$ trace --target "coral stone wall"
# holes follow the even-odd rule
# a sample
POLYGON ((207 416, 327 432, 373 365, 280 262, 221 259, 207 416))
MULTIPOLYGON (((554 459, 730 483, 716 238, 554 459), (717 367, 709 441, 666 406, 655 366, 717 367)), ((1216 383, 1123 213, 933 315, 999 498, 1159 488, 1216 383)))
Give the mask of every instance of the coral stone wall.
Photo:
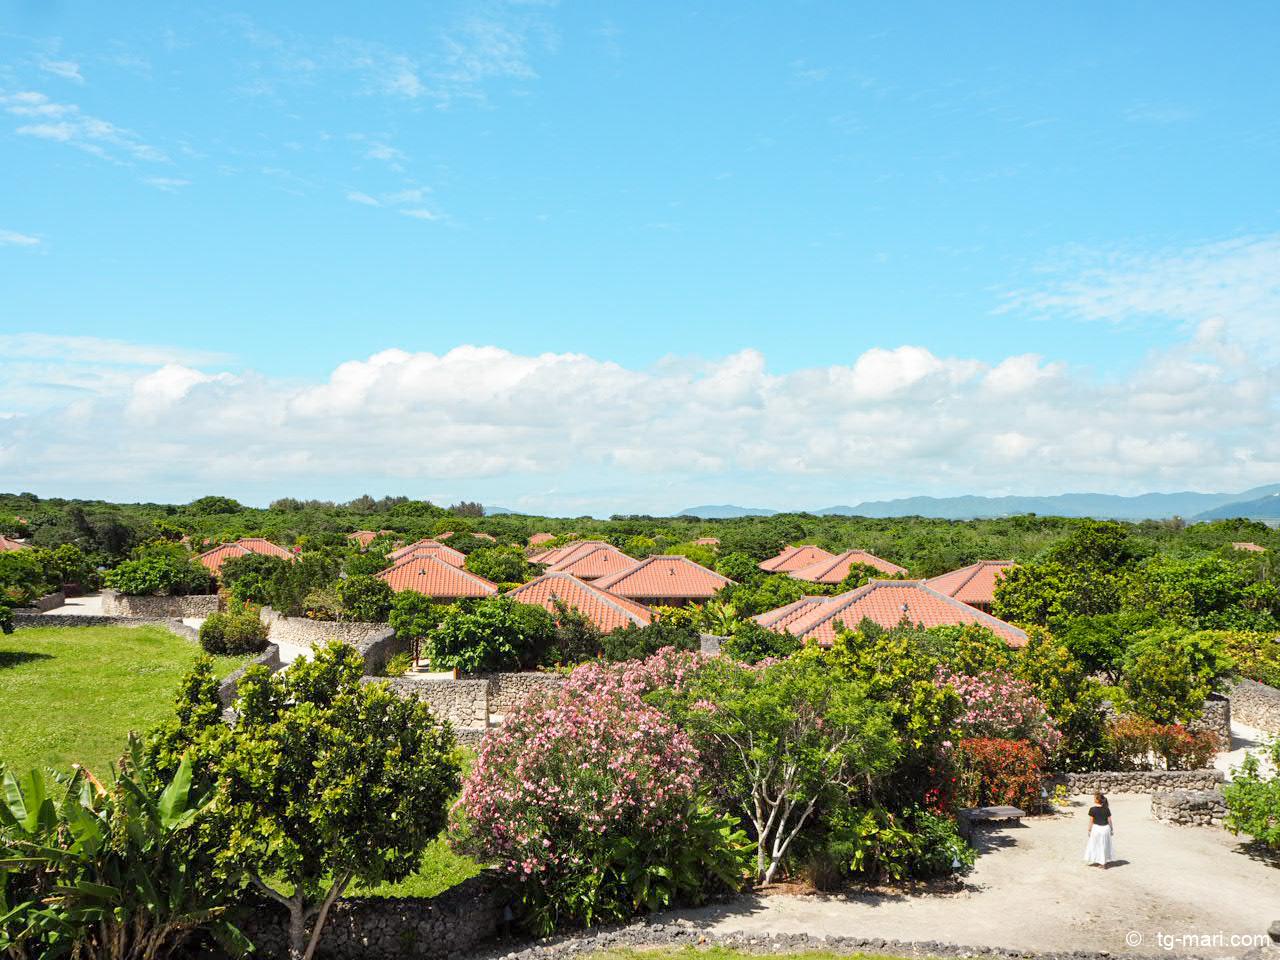
POLYGON ((412 674, 387 680, 391 687, 403 696, 413 696, 427 703, 436 715, 448 720, 456 728, 483 729, 487 726, 489 713, 488 681, 481 679, 468 679, 454 680, 421 678, 412 674))
POLYGON ((257 665, 266 666, 269 671, 273 673, 281 668, 282 664, 280 657, 279 647, 274 644, 269 644, 262 652, 223 679, 219 685, 218 692, 219 699, 224 707, 230 707, 236 696, 239 682, 248 668, 257 665))
POLYGON ((1225 779, 1223 772, 1215 769, 1203 769, 1187 771, 1102 771, 1059 774, 1050 780, 1052 784, 1064 783, 1073 794, 1100 792, 1107 794, 1152 794, 1160 791, 1179 790, 1216 790, 1225 779))
POLYGON ((1188 724, 1189 729, 1199 731, 1211 731, 1217 735, 1223 749, 1229 749, 1231 742, 1232 701, 1224 696, 1213 694, 1206 701, 1200 716, 1188 724))
POLYGON ((1280 734, 1280 690, 1252 680, 1245 679, 1238 682, 1229 692, 1234 717, 1240 722, 1272 734, 1280 734))
POLYGON ((1155 819, 1180 825, 1207 826, 1221 826, 1227 814, 1227 807, 1222 793, 1217 790, 1197 790, 1178 789, 1158 791, 1152 795, 1151 812, 1155 819))
POLYGON ((40 614, 15 611, 13 615, 13 622, 15 629, 60 627, 97 627, 101 626, 118 627, 160 626, 179 636, 191 640, 198 640, 198 632, 177 619, 63 614, 40 614))
POLYGON ((312 620, 308 618, 283 616, 268 606, 263 606, 259 617, 268 627, 269 641, 281 647, 281 656, 285 661, 309 654, 313 645, 335 639, 356 647, 365 658, 366 673, 379 673, 389 657, 395 653, 408 650, 408 642, 396 638, 393 630, 385 624, 360 622, 312 620))
POLYGON ((104 590, 101 595, 103 615, 110 616, 155 619, 161 618, 170 619, 197 618, 206 617, 220 609, 220 598, 218 594, 175 596, 146 596, 122 594, 112 590, 104 590))
MULTIPOLYGON (((399 960, 406 957, 430 960, 467 955, 501 930, 508 899, 493 874, 481 874, 429 899, 352 898, 337 901, 330 912, 318 955, 329 960, 399 960)), ((238 918, 236 923, 255 946, 255 955, 272 960, 287 957, 287 915, 276 904, 264 904, 238 918)))
POLYGON ((499 673, 475 674, 473 679, 486 681, 488 685, 488 703, 490 712, 505 714, 521 702, 533 691, 550 691, 559 688, 564 682, 564 677, 558 674, 529 672, 527 673, 499 673))

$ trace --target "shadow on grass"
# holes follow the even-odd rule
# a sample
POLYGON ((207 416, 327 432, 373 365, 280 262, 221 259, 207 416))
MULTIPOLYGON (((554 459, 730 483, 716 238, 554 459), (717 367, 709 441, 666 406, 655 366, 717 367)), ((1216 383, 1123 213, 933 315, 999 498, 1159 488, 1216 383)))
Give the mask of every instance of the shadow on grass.
POLYGON ((53 659, 52 655, 27 651, 0 651, 0 670, 20 666, 30 662, 53 659))

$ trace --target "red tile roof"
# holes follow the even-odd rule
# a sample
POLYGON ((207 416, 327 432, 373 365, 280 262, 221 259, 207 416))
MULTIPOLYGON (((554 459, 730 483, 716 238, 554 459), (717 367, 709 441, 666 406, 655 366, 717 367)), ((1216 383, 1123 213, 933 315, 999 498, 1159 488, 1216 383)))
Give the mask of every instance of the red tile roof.
POLYGON ((197 556, 197 560, 216 576, 225 562, 234 557, 244 556, 252 553, 261 555, 272 556, 288 560, 296 559, 293 553, 263 538, 243 538, 233 543, 225 544, 213 548, 197 556))
POLYGON ((851 568, 856 564, 867 565, 886 575, 906 574, 906 569, 862 550, 849 550, 836 555, 799 568, 791 569, 788 574, 794 578, 822 584, 839 584, 848 576, 851 568))
POLYGON ((711 546, 719 546, 720 542, 720 539, 715 537, 703 537, 693 540, 694 545, 711 546))
POLYGON ((367 548, 374 538, 380 535, 390 534, 392 531, 383 530, 378 531, 361 530, 347 534, 348 539, 356 541, 362 549, 367 548))
POLYGON ((507 596, 520 602, 541 606, 555 614, 554 600, 558 599, 584 615, 602 632, 607 633, 633 623, 643 626, 652 622, 652 613, 640 604, 611 593, 564 572, 549 572, 509 592, 507 596))
POLYGON ((0 552, 13 552, 29 548, 28 544, 10 538, 0 534, 0 552))
POLYGON ((1234 542, 1230 545, 1235 549, 1240 551, 1255 552, 1265 552, 1266 548, 1251 542, 1234 542))
POLYGON ((432 598, 442 600, 452 600, 465 597, 482 597, 497 594, 497 585, 486 579, 446 562, 435 555, 411 555, 403 558, 392 567, 377 574, 384 581, 396 592, 411 590, 432 598))
POLYGON ((827 596, 805 596, 798 600, 779 608, 759 614, 752 618, 762 626, 778 631, 784 630, 789 624, 809 615, 818 607, 832 599, 827 596))
POLYGON ((557 563, 549 565, 549 572, 563 572, 571 574, 583 580, 592 580, 624 571, 636 565, 637 561, 612 546, 604 545, 578 552, 557 563))
POLYGON ((822 548, 812 545, 801 545, 799 546, 787 546, 776 556, 758 564, 759 569, 772 573, 784 573, 810 565, 824 559, 832 558, 832 554, 822 548))
POLYGON ((1017 565, 1012 561, 981 561, 938 576, 925 581, 926 585, 939 592, 968 604, 983 607, 990 607, 994 600, 994 589, 1007 571, 1017 565))
MULTIPOLYGON (((491 534, 484 532, 473 532, 469 531, 468 534, 473 537, 490 541, 497 543, 497 538, 491 534)), ((435 539, 443 541, 455 536, 454 531, 445 531, 435 535, 435 539)))
POLYGON ((529 537, 528 546, 537 546, 555 539, 555 535, 547 532, 538 532, 529 537))
POLYGON ((596 547, 612 547, 607 542, 596 540, 581 540, 572 542, 530 557, 531 562, 542 564, 549 566, 562 562, 596 547))
POLYGON ((466 555, 433 539, 421 539, 389 553, 387 559, 394 564, 408 557, 416 555, 428 555, 435 556, 455 567, 462 567, 465 563, 466 555))
POLYGON ((785 607, 759 615, 755 619, 764 625, 828 645, 835 636, 837 623, 854 630, 865 617, 889 630, 905 619, 912 624, 920 624, 926 627, 973 624, 987 628, 1013 647, 1022 647, 1028 642, 1025 632, 992 616, 930 588, 921 581, 876 580, 854 590, 829 598, 820 598, 797 616, 787 616, 785 607))
POLYGON ((595 585, 618 595, 648 603, 667 601, 699 601, 709 599, 718 591, 733 581, 683 556, 651 556, 637 562, 630 568, 597 580, 595 585))

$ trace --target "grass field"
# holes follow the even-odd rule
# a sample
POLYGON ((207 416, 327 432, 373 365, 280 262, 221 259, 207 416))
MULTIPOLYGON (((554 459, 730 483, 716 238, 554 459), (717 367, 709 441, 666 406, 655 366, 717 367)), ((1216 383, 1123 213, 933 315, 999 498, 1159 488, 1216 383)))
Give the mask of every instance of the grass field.
MULTIPOLYGON (((0 637, 0 761, 19 771, 38 765, 65 770, 76 761, 94 772, 102 772, 121 755, 129 730, 144 731, 170 714, 177 683, 200 653, 198 645, 158 627, 75 627, 22 629, 0 637)), ((215 657, 218 676, 229 674, 244 661, 243 657, 215 657)))

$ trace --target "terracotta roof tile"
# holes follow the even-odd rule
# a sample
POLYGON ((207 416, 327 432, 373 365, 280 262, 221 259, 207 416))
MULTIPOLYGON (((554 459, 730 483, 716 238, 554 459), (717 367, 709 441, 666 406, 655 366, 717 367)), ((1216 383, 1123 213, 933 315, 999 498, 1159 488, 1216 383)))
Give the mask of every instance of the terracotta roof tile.
POLYGON ((539 532, 529 536, 528 545, 532 547, 537 546, 555 539, 555 535, 547 532, 539 532))
POLYGON ((789 574, 794 578, 822 584, 839 584, 847 577, 852 567, 856 564, 867 565, 886 575, 906 574, 906 569, 862 550, 849 550, 802 567, 789 570, 789 574))
MULTIPOLYGON (((1020 629, 928 587, 923 581, 876 580, 856 589, 815 604, 795 617, 777 616, 772 627, 827 645, 834 639, 837 622, 852 630, 866 617, 888 630, 903 620, 928 627, 971 624, 986 627, 1014 648, 1027 644, 1027 635, 1020 629)), ((780 614, 784 608, 761 615, 780 614)))
POLYGON ((558 599, 585 616, 602 632, 607 633, 633 623, 643 626, 652 622, 652 615, 646 607, 625 598, 615 595, 564 572, 549 572, 509 592, 507 596, 520 602, 541 606, 555 614, 554 600, 558 599))
POLYGON ((583 580, 593 580, 629 569, 636 565, 637 560, 609 545, 605 545, 578 552, 557 563, 549 566, 549 572, 563 572, 571 574, 583 580))
POLYGON ((1236 550, 1250 552, 1265 552, 1266 548, 1251 542, 1234 542, 1230 545, 1236 550))
POLYGON ((434 555, 411 555, 403 558, 392 567, 377 574, 384 581, 396 592, 411 590, 437 600, 452 600, 467 597, 482 597, 497 594, 497 585, 486 579, 448 563, 434 555))
POLYGON ((346 534, 348 538, 358 543, 361 549, 365 549, 377 536, 389 534, 393 531, 382 530, 378 531, 361 530, 346 534))
POLYGON ((252 553, 290 560, 296 559, 293 553, 263 538, 243 538, 233 543, 220 545, 198 555, 196 559, 214 575, 219 574, 222 566, 227 560, 252 553))
POLYGON ((408 557, 421 554, 435 556, 453 566, 461 568, 465 563, 466 555, 433 539, 421 539, 389 553, 387 557, 388 561, 395 563, 408 557))
POLYGON ((826 596, 806 596, 782 607, 756 615, 752 619, 766 628, 780 631, 785 629, 790 623, 807 616, 820 606, 828 602, 833 598, 826 596))
POLYGON ((696 545, 707 546, 713 546, 718 547, 720 543, 720 539, 715 537, 699 537, 692 542, 696 545))
POLYGON ((0 552, 13 552, 29 548, 28 544, 22 542, 0 534, 0 552))
POLYGON ((657 603, 665 601, 698 601, 710 599, 715 593, 733 581, 683 556, 651 556, 637 562, 630 568, 600 579, 595 585, 618 595, 648 603, 657 603))
POLYGON ((759 569, 772 573, 785 573, 808 566, 821 560, 832 558, 832 554, 821 548, 813 545, 787 546, 776 556, 758 564, 759 569))
POLYGON ((994 600, 995 586, 1008 570, 1017 565, 1012 561, 980 561, 924 581, 926 585, 939 592, 971 605, 990 607, 994 600))
POLYGON ((562 546, 534 556, 530 561, 550 566, 566 561, 573 557, 597 547, 612 547, 607 542, 596 540, 581 540, 571 542, 562 546))

